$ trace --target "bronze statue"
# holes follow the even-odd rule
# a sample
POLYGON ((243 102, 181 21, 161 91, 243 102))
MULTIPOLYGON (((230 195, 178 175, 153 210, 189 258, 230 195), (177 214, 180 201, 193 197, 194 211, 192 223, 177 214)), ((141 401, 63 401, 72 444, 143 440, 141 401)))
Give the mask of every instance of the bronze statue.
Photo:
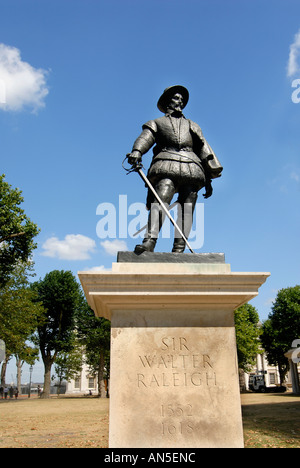
POLYGON ((213 191, 211 181, 214 178, 220 177, 223 169, 213 151, 203 136, 200 126, 188 119, 181 113, 187 104, 189 97, 188 91, 185 87, 177 85, 167 88, 159 99, 157 105, 159 110, 166 115, 147 122, 142 127, 143 131, 134 143, 131 153, 126 156, 134 171, 140 169, 142 157, 154 144, 152 161, 145 180, 154 190, 148 189, 147 206, 149 212, 148 226, 143 242, 135 247, 135 252, 139 254, 145 251, 153 252, 157 241, 158 235, 165 217, 165 209, 158 205, 158 201, 168 207, 174 195, 178 192, 178 202, 181 208, 178 212, 179 218, 176 224, 182 228, 175 230, 174 243, 172 252, 184 252, 189 234, 192 226, 192 218, 198 195, 198 191, 205 187, 204 199, 210 197, 213 191), (184 215, 188 210, 190 215, 184 215))

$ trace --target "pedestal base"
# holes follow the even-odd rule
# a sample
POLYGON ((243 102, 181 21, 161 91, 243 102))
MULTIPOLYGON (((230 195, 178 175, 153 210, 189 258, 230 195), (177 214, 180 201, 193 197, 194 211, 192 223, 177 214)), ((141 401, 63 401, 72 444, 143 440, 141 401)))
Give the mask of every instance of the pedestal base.
POLYGON ((254 297, 259 286, 267 279, 268 273, 230 273, 230 265, 222 263, 195 264, 135 263, 123 263, 113 264, 112 272, 89 273, 83 272, 79 274, 88 302, 98 316, 103 316, 111 320, 112 328, 111 347, 110 406, 110 427, 109 448, 158 448, 243 447, 243 437, 234 320, 234 309, 254 297))
POLYGON ((110 385, 112 402, 110 412, 110 447, 142 447, 146 448, 173 447, 243 447, 243 438, 234 327, 212 326, 187 326, 190 321, 200 324, 204 319, 200 311, 190 311, 183 322, 171 327, 174 316, 163 311, 145 311, 137 317, 127 314, 127 320, 118 319, 113 321, 112 336, 112 364, 110 385), (130 328, 125 324, 129 318, 131 323, 130 328))

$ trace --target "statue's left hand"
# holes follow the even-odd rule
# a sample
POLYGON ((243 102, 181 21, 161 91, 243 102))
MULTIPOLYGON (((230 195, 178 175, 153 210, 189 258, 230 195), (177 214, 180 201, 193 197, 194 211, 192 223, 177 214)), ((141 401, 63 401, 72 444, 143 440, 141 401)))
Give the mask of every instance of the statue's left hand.
POLYGON ((206 191, 204 195, 203 193, 203 197, 206 199, 210 197, 212 195, 213 191, 212 184, 211 185, 211 180, 207 180, 209 181, 206 181, 205 188, 206 191))

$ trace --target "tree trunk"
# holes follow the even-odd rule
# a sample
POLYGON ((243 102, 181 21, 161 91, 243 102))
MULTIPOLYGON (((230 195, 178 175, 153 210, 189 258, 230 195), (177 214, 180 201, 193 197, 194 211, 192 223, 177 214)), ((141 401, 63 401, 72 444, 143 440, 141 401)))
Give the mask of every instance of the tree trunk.
POLYGON ((104 369, 105 362, 104 357, 104 353, 102 352, 101 351, 99 364, 98 379, 98 397, 101 398, 102 394, 102 385, 104 369))
POLYGON ((1 371, 1 386, 5 386, 6 384, 6 371, 8 362, 10 358, 10 355, 5 357, 7 358, 3 361, 1 371))
POLYGON ((51 377, 51 369, 53 361, 53 360, 48 358, 44 358, 43 360, 45 369, 44 378, 44 382, 43 391, 41 395, 41 398, 50 398, 51 377))
POLYGON ((19 359, 16 355, 17 376, 17 388, 20 395, 21 392, 21 373, 22 363, 21 359, 19 359))
POLYGON ((105 386, 106 398, 109 398, 109 381, 107 377, 104 381, 105 386))
POLYGON ((283 365, 278 365, 280 381, 280 384, 281 386, 284 385, 286 375, 288 371, 288 367, 283 365))
POLYGON ((61 396, 60 395, 60 392, 62 384, 62 379, 59 375, 59 382, 57 388, 57 397, 61 396))
POLYGON ((242 393, 246 391, 245 373, 245 371, 244 370, 239 368, 239 378, 240 392, 242 393))

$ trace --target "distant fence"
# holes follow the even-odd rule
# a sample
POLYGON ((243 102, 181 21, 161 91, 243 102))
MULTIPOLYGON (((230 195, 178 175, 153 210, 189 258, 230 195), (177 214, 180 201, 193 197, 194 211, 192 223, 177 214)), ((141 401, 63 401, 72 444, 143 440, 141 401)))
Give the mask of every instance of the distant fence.
MULTIPOLYGON (((64 384, 59 387, 55 385, 50 387, 50 394, 57 394, 57 393, 61 394, 65 394, 66 392, 66 384, 64 384)), ((29 385, 22 385, 21 388, 21 394, 24 395, 28 395, 29 393, 29 385)), ((38 387, 36 386, 31 386, 30 393, 32 395, 38 395, 38 387)), ((42 385, 39 386, 42 388, 42 385)))

